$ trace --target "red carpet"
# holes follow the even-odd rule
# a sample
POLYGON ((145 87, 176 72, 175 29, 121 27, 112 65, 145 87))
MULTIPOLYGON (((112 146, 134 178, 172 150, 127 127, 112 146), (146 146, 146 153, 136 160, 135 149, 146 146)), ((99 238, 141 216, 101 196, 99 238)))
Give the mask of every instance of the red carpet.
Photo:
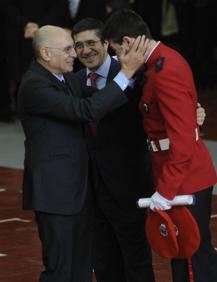
MULTIPOLYGON (((21 202, 21 191, 22 171, 3 168, 0 168, 0 195, 0 282, 37 282, 39 273, 42 270, 40 248, 40 242, 39 242, 32 212, 22 211, 21 202)), ((155 256, 154 257, 154 266, 157 280, 155 281, 160 282, 171 281, 168 261, 155 256)), ((212 235, 214 244, 217 248, 217 218, 212 218, 211 223, 212 235)), ((217 196, 213 196, 213 214, 217 214, 217 196)))

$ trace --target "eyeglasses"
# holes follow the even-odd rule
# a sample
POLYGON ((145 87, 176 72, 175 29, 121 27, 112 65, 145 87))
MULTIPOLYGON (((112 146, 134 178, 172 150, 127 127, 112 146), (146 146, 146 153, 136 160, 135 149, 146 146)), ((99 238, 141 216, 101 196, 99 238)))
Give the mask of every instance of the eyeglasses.
POLYGON ((70 45, 68 46, 63 49, 55 47, 52 47, 46 46, 47 48, 54 49, 61 51, 68 55, 75 49, 75 46, 74 45, 70 45))
POLYGON ((102 40, 100 39, 98 40, 88 40, 81 42, 83 41, 79 41, 75 43, 75 46, 74 46, 77 51, 80 50, 81 50, 85 47, 83 46, 90 47, 95 47, 96 44, 100 41, 102 40))

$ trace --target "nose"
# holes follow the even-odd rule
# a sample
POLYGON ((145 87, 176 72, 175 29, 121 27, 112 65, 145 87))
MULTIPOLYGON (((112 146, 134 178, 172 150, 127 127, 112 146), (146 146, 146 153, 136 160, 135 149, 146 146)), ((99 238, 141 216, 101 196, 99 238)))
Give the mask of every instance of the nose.
POLYGON ((82 53, 85 54, 89 53, 91 50, 91 48, 86 44, 83 45, 82 53))

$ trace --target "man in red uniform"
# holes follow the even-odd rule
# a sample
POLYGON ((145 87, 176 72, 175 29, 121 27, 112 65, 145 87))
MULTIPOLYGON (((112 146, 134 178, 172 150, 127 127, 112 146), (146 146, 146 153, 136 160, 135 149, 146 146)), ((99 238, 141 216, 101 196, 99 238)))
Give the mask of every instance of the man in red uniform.
MULTIPOLYGON (((192 258, 194 281, 199 282, 217 282, 217 253, 212 246, 210 236, 209 223, 211 212, 212 186, 216 183, 217 179, 216 172, 209 154, 199 135, 199 129, 196 122, 195 112, 197 105, 197 96, 192 74, 191 70, 188 64, 179 53, 163 44, 152 39, 148 28, 146 24, 139 15, 131 10, 123 9, 113 14, 109 19, 104 30, 104 38, 109 40, 110 46, 116 51, 117 55, 124 48, 126 51, 134 41, 137 35, 145 34, 149 41, 149 55, 147 61, 147 70, 144 76, 145 78, 143 92, 140 102, 139 107, 142 114, 144 129, 149 137, 148 141, 152 152, 153 171, 156 191, 151 198, 151 210, 166 210, 171 208, 171 200, 177 195, 190 194, 194 194, 196 199, 196 204, 189 208, 197 222, 200 230, 201 242, 199 249, 192 258)), ((173 282, 185 282, 189 281, 188 267, 187 260, 175 259, 172 262, 173 282)))

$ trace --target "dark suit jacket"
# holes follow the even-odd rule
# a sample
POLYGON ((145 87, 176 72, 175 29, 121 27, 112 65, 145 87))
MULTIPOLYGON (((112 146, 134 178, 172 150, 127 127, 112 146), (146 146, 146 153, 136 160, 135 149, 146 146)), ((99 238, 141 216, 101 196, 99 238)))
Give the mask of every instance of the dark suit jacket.
MULTIPOLYGON (((123 105, 119 108, 111 112, 98 122, 96 140, 89 140, 89 149, 95 164, 97 165, 101 175, 114 199, 126 210, 136 211, 136 201, 141 197, 146 197, 152 193, 152 181, 150 155, 147 149, 146 142, 146 136, 143 129, 141 117, 138 108, 138 103, 142 89, 135 89, 132 91, 128 91, 127 95, 129 100, 127 104, 123 105)), ((84 69, 75 74, 75 84, 76 88, 86 87, 86 71, 84 69)), ((112 61, 108 76, 108 83, 116 75, 119 70, 120 66, 116 60, 112 59, 112 61)))
MULTIPOLYGON (((111 82, 106 89, 94 94, 91 98, 83 99, 70 95, 64 83, 62 83, 38 63, 33 62, 29 70, 24 76, 18 94, 18 107, 26 138, 25 143, 25 165, 23 189, 24 208, 37 210, 51 213, 68 214, 72 214, 80 211, 83 205, 88 184, 88 152, 82 125, 83 122, 101 118, 106 113, 110 110, 123 104, 127 100, 121 89, 115 82, 111 82)), ((74 95, 74 90, 69 75, 68 80, 70 90, 74 95)), ((76 95, 81 97, 81 90, 78 89, 76 95)))

